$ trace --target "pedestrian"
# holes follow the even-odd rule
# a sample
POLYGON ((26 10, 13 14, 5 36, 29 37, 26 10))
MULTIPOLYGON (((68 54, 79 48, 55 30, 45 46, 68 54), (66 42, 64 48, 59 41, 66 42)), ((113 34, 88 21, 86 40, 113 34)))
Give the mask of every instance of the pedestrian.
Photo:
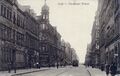
POLYGON ((105 68, 106 68, 105 72, 106 70, 106 76, 108 76, 109 75, 110 65, 108 64, 107 63, 105 68))
POLYGON ((57 68, 58 70, 59 65, 57 62, 57 68))
POLYGON ((101 64, 101 71, 104 71, 104 64, 101 64))
POLYGON ((16 63, 13 64, 14 72, 15 74, 16 72, 16 63))
POLYGON ((117 67, 114 62, 110 67, 110 70, 111 76, 115 76, 117 72, 117 67))
POLYGON ((11 63, 9 61, 8 66, 8 73, 11 73, 11 63))

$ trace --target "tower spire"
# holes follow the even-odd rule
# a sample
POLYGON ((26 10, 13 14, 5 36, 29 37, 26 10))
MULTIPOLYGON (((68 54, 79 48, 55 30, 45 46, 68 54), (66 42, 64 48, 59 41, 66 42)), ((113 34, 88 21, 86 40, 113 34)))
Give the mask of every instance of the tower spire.
POLYGON ((45 4, 47 4, 46 1, 47 0, 45 0, 45 4))
POLYGON ((47 5, 47 0, 44 0, 44 4, 45 3, 42 8, 42 13, 41 11, 42 15, 42 18, 46 20, 47 21, 49 21, 49 7, 47 5))

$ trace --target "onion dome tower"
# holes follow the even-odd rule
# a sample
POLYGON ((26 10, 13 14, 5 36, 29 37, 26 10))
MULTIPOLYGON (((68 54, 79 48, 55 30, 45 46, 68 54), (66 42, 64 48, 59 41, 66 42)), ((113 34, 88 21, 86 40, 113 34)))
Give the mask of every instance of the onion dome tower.
POLYGON ((49 8, 46 2, 46 0, 45 0, 45 4, 43 5, 41 15, 42 15, 42 19, 47 22, 49 22, 49 8))

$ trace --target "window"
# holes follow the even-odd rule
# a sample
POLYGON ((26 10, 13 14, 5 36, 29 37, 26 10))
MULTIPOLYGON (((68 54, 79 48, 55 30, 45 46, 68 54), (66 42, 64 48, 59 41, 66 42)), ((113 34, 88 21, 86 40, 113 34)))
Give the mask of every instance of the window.
POLYGON ((17 44, 22 45, 24 41, 24 35, 18 32, 17 32, 16 36, 17 40, 16 39, 17 43, 17 44))
POLYGON ((15 30, 11 30, 11 42, 14 43, 15 41, 15 30))
POLYGON ((21 27, 24 28, 24 22, 22 18, 21 17, 21 21, 20 24, 21 22, 21 27))
POLYGON ((6 18, 11 21, 12 21, 12 10, 3 5, 1 5, 1 16, 5 17, 6 18))
POLYGON ((47 20, 49 18, 47 14, 46 17, 47 20))
POLYGON ((43 15, 43 19, 45 19, 45 15, 43 15))
POLYGON ((2 4, 1 6, 1 15, 2 17, 4 13, 3 9, 4 11, 4 8, 2 4))
POLYGON ((7 10, 7 19, 11 21, 12 21, 12 11, 8 9, 7 10))
POLYGON ((17 15, 17 26, 20 26, 20 17, 21 16, 17 15))
POLYGON ((16 13, 14 11, 13 16, 13 23, 16 24, 16 13))
POLYGON ((3 5, 1 5, 1 16, 2 16, 6 18, 6 15, 7 11, 5 6, 3 5))
POLYGON ((45 29, 45 24, 42 24, 42 29, 45 29))
POLYGON ((4 26, 3 33, 3 39, 5 39, 6 41, 7 37, 7 28, 8 27, 4 26))
POLYGON ((9 19, 9 10, 7 8, 7 19, 9 19))
POLYGON ((11 57, 10 58, 10 54, 9 50, 11 49, 7 48, 3 47, 5 48, 2 48, 2 58, 3 56, 2 62, 5 63, 9 62, 9 61, 11 57))
POLYGON ((7 26, 7 33, 8 39, 10 42, 11 38, 11 28, 8 28, 7 26))
POLYGON ((10 15, 9 18, 12 22, 12 11, 10 11, 9 14, 10 15))
POLYGON ((4 16, 6 18, 7 11, 5 6, 3 11, 4 11, 3 17, 4 16))

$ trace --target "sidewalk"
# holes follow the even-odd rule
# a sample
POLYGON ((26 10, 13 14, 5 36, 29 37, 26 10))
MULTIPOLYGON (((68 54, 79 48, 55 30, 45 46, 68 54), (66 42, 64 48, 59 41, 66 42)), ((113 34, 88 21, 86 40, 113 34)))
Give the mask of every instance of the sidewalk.
MULTIPOLYGON (((94 68, 89 67, 88 69, 87 67, 87 69, 91 76, 106 76, 106 75, 105 71, 101 71, 100 69, 94 68)), ((118 75, 114 75, 116 76, 120 76, 120 74, 116 74, 118 75)), ((110 73, 109 76, 111 76, 110 73)))
POLYGON ((105 71, 102 71, 98 69, 89 67, 89 68, 86 69, 89 71, 89 72, 91 76, 106 76, 106 75, 105 71))
POLYGON ((0 71, 0 76, 13 76, 17 75, 30 73, 34 72, 43 71, 50 69, 51 68, 41 68, 39 69, 28 69, 16 70, 16 73, 14 73, 13 69, 10 74, 9 72, 8 74, 8 71, 0 71))

